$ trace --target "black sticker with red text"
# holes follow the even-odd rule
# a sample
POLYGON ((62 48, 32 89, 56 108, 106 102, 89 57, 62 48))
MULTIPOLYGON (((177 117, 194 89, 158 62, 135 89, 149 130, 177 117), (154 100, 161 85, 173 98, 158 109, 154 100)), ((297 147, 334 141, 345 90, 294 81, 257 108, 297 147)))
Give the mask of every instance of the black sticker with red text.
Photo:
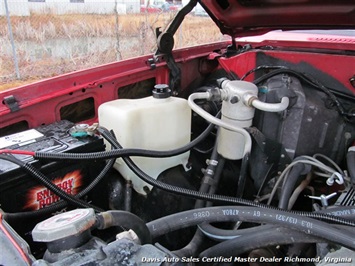
MULTIPOLYGON (((58 196, 50 190, 44 186, 37 186, 30 189, 27 193, 27 198, 26 203, 23 208, 27 210, 36 210, 41 209, 54 203, 60 200, 59 196, 58 196)), ((79 170, 75 170, 66 174, 64 177, 60 177, 53 179, 53 183, 62 190, 68 194, 72 195, 76 195, 79 191, 79 189, 82 185, 82 175, 79 170)))

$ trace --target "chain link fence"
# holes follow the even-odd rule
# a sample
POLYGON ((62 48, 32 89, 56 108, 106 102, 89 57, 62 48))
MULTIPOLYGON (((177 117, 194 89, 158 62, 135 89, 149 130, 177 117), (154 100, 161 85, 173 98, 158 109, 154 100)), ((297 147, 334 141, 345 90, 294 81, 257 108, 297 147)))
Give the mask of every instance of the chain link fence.
MULTIPOLYGON (((151 9, 140 12, 142 7, 141 0, 0 0, 0 90, 9 87, 41 79, 116 61, 151 53, 155 52, 155 28, 167 26, 176 12, 163 12, 159 10, 151 9)), ((192 23, 181 27, 177 35, 175 47, 194 45, 198 43, 220 40, 221 36, 218 30, 210 19, 203 17, 192 17, 192 23)))

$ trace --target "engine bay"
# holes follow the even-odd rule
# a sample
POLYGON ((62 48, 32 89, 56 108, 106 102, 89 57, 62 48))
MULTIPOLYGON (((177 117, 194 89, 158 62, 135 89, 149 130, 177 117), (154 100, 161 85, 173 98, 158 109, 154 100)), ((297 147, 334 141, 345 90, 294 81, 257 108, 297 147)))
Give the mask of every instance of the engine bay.
MULTIPOLYGON (((243 46, 223 54, 217 52, 186 62, 177 60, 176 64, 181 68, 181 86, 162 78, 156 78, 153 85, 130 86, 130 95, 102 101, 95 111, 98 123, 83 124, 65 120, 50 123, 1 137, 0 173, 1 179, 1 245, 8 250, 6 261, 17 261, 18 265, 179 265, 202 265, 206 263, 217 265, 311 265, 330 265, 338 259, 348 262, 354 261, 355 237, 353 230, 355 223, 354 191, 355 177, 355 109, 354 82, 351 68, 354 64, 353 56, 322 51, 306 51, 274 50, 267 47, 258 49, 243 46)), ((99 89, 117 81, 113 78, 84 88, 99 89)), ((171 79, 175 77, 165 69, 163 73, 171 79)))

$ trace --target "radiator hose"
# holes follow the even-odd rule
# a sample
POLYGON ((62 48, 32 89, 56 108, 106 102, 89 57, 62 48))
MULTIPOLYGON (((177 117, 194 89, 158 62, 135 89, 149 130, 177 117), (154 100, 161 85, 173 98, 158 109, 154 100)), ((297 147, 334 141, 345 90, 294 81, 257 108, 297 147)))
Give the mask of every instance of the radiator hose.
POLYGON ((132 229, 137 235, 142 245, 151 243, 152 241, 151 235, 149 230, 145 222, 141 218, 134 214, 126 211, 120 211, 109 211, 100 213, 96 215, 96 228, 101 230, 109 228, 115 226, 123 227, 125 229, 132 229))

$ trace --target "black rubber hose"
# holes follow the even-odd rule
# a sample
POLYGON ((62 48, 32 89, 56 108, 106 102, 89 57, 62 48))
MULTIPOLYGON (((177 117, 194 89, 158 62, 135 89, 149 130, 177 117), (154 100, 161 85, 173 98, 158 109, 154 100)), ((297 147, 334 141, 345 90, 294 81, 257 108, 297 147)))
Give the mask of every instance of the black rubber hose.
MULTIPOLYGON (((198 224, 199 229, 207 236, 212 239, 216 241, 222 241, 232 239, 240 235, 243 230, 248 230, 246 229, 239 230, 223 229, 214 227, 207 223, 203 223, 199 225, 198 224)), ((344 218, 354 221, 355 221, 355 207, 351 206, 341 206, 337 207, 333 207, 323 210, 316 211, 316 213, 320 213, 327 214, 344 218)))
POLYGON ((35 152, 34 157, 40 159, 63 160, 89 160, 108 159, 129 156, 154 157, 152 158, 164 158, 173 156, 181 154, 188 151, 207 137, 213 129, 215 125, 210 124, 199 136, 186 145, 182 147, 173 150, 167 151, 146 150, 140 149, 117 149, 109 151, 98 152, 84 153, 55 153, 39 152, 35 152))
POLYGON ((305 234, 322 238, 330 242, 338 244, 353 250, 355 250, 355 233, 352 228, 349 230, 342 230, 330 224, 324 222, 294 214, 286 211, 256 208, 252 207, 230 206, 224 206, 222 207, 213 207, 191 210, 173 214, 147 223, 149 229, 153 238, 180 229, 191 226, 194 226, 203 222, 220 222, 237 221, 261 223, 268 223, 305 233, 305 234))
POLYGON ((239 235, 238 231, 240 230, 226 229, 218 228, 214 226, 209 223, 203 223, 199 225, 198 226, 199 230, 207 237, 216 241, 223 241, 234 238, 239 235))
MULTIPOLYGON (((204 174, 199 190, 200 193, 207 193, 212 185, 212 183, 216 185, 214 180, 216 168, 220 166, 218 159, 219 157, 217 150, 217 146, 215 142, 209 162, 204 174)), ((197 255, 197 251, 199 247, 203 244, 204 238, 203 234, 198 230, 196 230, 195 234, 187 245, 182 248, 178 250, 173 251, 174 254, 179 257, 186 257, 193 256, 197 255)), ((195 204, 195 208, 199 208, 203 207, 205 202, 201 200, 197 200, 195 204)))
MULTIPOLYGON (((209 238, 219 242, 228 240, 233 239, 242 235, 243 235, 255 232, 255 230, 268 230, 269 228, 276 227, 273 225, 264 225, 250 228, 242 229, 234 229, 236 230, 230 229, 224 229, 213 227, 209 227, 201 228, 202 223, 199 227, 203 234, 209 237, 209 238), (207 230, 203 229, 207 228, 207 230)), ((209 225, 211 224, 208 224, 204 223, 204 224, 209 225)))
MULTIPOLYGON (((48 214, 53 213, 59 210, 60 209, 65 208, 68 204, 67 202, 61 199, 61 200, 50 205, 44 208, 38 210, 14 213, 9 213, 7 212, 3 215, 5 220, 9 221, 17 219, 25 219, 48 214)), ((79 194, 74 195, 75 198, 81 198, 87 194, 105 177, 108 172, 112 167, 116 159, 112 159, 107 162, 105 166, 96 178, 85 188, 78 193, 79 194)))
POLYGON ((240 172, 238 182, 238 186, 236 196, 239 197, 243 197, 247 175, 247 168, 249 161, 249 153, 245 154, 242 160, 242 163, 240 172))
MULTIPOLYGON (((225 237, 223 238, 218 237, 220 236, 227 236, 234 235, 235 230, 231 230, 223 229, 216 227, 209 223, 204 223, 198 224, 199 231, 203 233, 206 236, 217 241, 224 240, 225 240, 225 237)), ((215 180, 217 184, 219 183, 219 179, 221 175, 222 174, 217 172, 222 171, 223 171, 223 167, 225 162, 225 158, 221 158, 219 161, 218 167, 216 173, 215 180)), ((211 186, 210 191, 209 189, 209 194, 214 194, 217 188, 216 186, 211 186)), ((209 207, 212 206, 212 202, 208 202, 205 207, 209 207)))
POLYGON ((147 226, 145 222, 139 217, 131 212, 124 211, 120 211, 109 211, 100 213, 96 215, 96 228, 101 230, 102 229, 106 229, 115 226, 123 227, 125 230, 130 229, 134 231, 140 240, 142 245, 152 243, 152 239, 150 231, 147 226))
POLYGON ((172 251, 172 253, 178 257, 182 258, 183 257, 196 257, 201 250, 203 250, 203 247, 202 247, 206 240, 206 238, 203 233, 199 230, 196 230, 196 231, 193 237, 187 245, 181 249, 172 251))
MULTIPOLYGON (((202 183, 199 189, 200 194, 201 193, 206 193, 210 190, 211 184, 215 182, 213 179, 214 179, 214 175, 216 167, 219 163, 218 160, 219 156, 217 150, 217 145, 214 145, 214 147, 212 151, 211 158, 209 159, 209 163, 205 171, 204 175, 202 179, 202 183), (214 163, 217 162, 217 164, 214 163)), ((201 200, 197 200, 195 204, 195 208, 199 208, 203 207, 205 202, 201 200)))
POLYGON ((99 212, 103 210, 86 202, 79 199, 69 194, 62 190, 54 184, 53 185, 52 181, 34 167, 31 164, 25 163, 11 156, 6 156, 0 155, 0 158, 9 161, 18 165, 26 172, 33 177, 51 191, 58 196, 74 206, 84 208, 93 208, 94 210, 99 212))
POLYGON ((348 170, 351 180, 352 185, 355 186, 355 147, 351 147, 348 152, 346 158, 348 170))
MULTIPOLYGON (((128 157, 124 157, 123 160, 132 171, 140 178, 145 182, 153 186, 168 192, 175 194, 189 197, 199 199, 215 202, 221 202, 234 204, 238 204, 262 208, 276 211, 281 209, 272 206, 263 204, 255 202, 241 198, 237 198, 221 195, 202 193, 192 190, 174 186, 169 184, 164 183, 151 177, 144 172, 128 157)), ((338 217, 333 216, 326 214, 314 213, 299 211, 287 211, 290 213, 307 217, 331 221, 336 223, 340 223, 346 225, 355 226, 355 222, 351 221, 338 217)), ((123 148, 117 141, 106 129, 102 129, 102 135, 116 148, 123 148)))
POLYGON ((306 164, 300 163, 298 163, 293 166, 283 184, 279 201, 278 207, 281 209, 288 209, 288 203, 297 182, 300 176, 306 174, 311 171, 311 166, 306 164))
MULTIPOLYGON (((211 247, 200 253, 199 257, 217 257, 222 256, 226 257, 233 256, 238 256, 246 252, 256 249, 274 245, 283 245, 299 243, 315 243, 324 242, 326 241, 322 238, 309 235, 286 228, 273 226, 261 226, 259 227, 253 228, 252 227, 253 231, 246 234, 241 232, 239 237, 229 240, 223 242, 215 245, 211 247)), ((237 230, 239 231, 248 230, 248 229, 237 230)))
MULTIPOLYGON (((203 223, 198 225, 199 231, 203 233, 206 236, 213 239, 210 235, 224 235, 226 231, 229 234, 235 230, 227 230, 218 228, 209 223, 203 223)), ((214 179, 217 185, 218 183, 222 173, 225 162, 225 158, 221 157, 219 161, 218 165, 214 179)), ((211 186, 209 192, 209 194, 214 194, 217 188, 217 186, 211 186)), ((208 207, 212 206, 212 202, 207 202, 206 207, 208 207)))
MULTIPOLYGON (((208 223, 203 223, 199 225, 199 230, 197 230, 194 236, 188 245, 183 248, 179 250, 173 251, 173 253, 180 257, 184 257, 195 256, 198 254, 196 252, 203 242, 205 238, 206 232, 210 229, 215 230, 219 230, 219 229, 208 223)), ((222 175, 222 172, 224 168, 225 162, 225 158, 221 157, 218 160, 218 164, 216 168, 215 173, 213 177, 213 181, 212 185, 209 186, 209 190, 208 193, 211 194, 215 193, 217 186, 222 175)), ((208 202, 207 201, 206 206, 212 206, 212 202, 208 202)), ((195 208, 200 208, 204 206, 199 206, 195 205, 195 208)), ((202 192, 201 189, 200 192, 202 192)), ((199 201, 202 202, 204 201, 199 201)))
POLYGON ((355 221, 355 206, 339 206, 335 207, 331 206, 326 209, 317 211, 317 213, 329 214, 330 215, 344 218, 350 220, 355 221))
MULTIPOLYGON (((198 254, 196 252, 203 242, 205 238, 206 232, 210 229, 215 230, 219 230, 219 229, 208 223, 203 223, 199 225, 199 230, 196 231, 196 233, 193 238, 187 246, 179 250, 175 251, 173 251, 173 253, 180 257, 184 257, 195 256, 198 254)), ((223 171, 225 163, 225 158, 221 157, 218 160, 218 164, 216 168, 215 173, 213 177, 213 183, 214 184, 210 185, 208 193, 211 194, 215 193, 217 186, 222 175, 222 171, 223 171)), ((206 202, 206 206, 212 206, 212 202, 206 202)), ((204 206, 202 206, 195 206, 195 208, 200 208, 204 206)))
MULTIPOLYGON (((208 192, 210 194, 215 194, 216 191, 218 187, 218 185, 222 176, 222 175, 224 168, 226 160, 224 157, 220 156, 213 180, 214 180, 213 186, 212 184, 208 192)), ((207 208, 208 206, 212 206, 214 204, 211 202, 207 202, 206 204, 207 208)))

